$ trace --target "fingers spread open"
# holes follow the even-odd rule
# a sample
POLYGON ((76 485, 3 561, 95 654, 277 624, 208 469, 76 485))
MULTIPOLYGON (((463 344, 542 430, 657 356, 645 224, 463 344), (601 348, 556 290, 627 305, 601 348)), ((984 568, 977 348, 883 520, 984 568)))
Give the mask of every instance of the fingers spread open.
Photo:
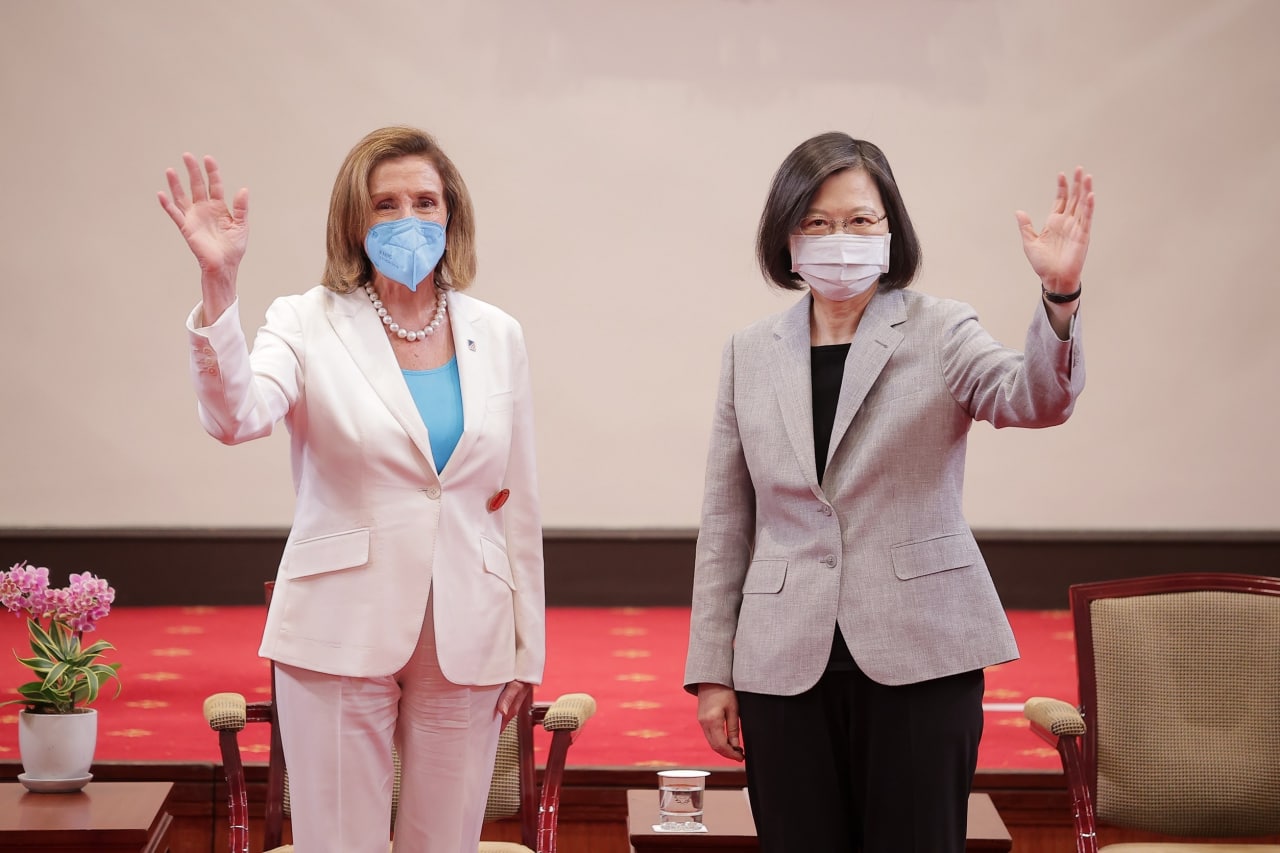
POLYGON ((223 200, 223 188, 220 173, 215 159, 209 155, 204 156, 204 166, 208 176, 209 199, 219 200, 223 200))
POLYGON ((1087 236, 1093 211, 1093 183, 1091 174, 1083 173, 1083 168, 1077 167, 1076 186, 1073 188, 1077 197, 1073 206, 1073 214, 1076 220, 1076 224, 1087 236))
POLYGON ((1068 198, 1068 188, 1065 174, 1059 173, 1057 177, 1057 186, 1055 198, 1052 208, 1052 213, 1063 213, 1066 209, 1068 198))
POLYGON ((191 153, 187 152, 182 155, 188 174, 192 201, 198 203, 208 199, 208 192, 204 175, 196 158, 191 153))
POLYGON ((1081 213, 1077 218, 1079 228, 1082 235, 1087 239, 1091 231, 1091 224, 1094 211, 1095 199, 1094 194, 1091 190, 1087 194, 1081 207, 1081 213))
POLYGON ((244 223, 247 217, 248 204, 249 198, 249 192, 247 188, 241 188, 233 199, 232 214, 234 220, 239 223, 244 223))
POLYGON ((158 191, 157 194, 159 202, 162 207, 176 225, 181 228, 185 218, 181 212, 170 199, 168 195, 162 191, 158 191))
POLYGON ((165 173, 167 181, 173 201, 179 209, 184 209, 188 206, 189 202, 186 192, 176 172, 173 168, 168 168, 165 173))
POLYGON ((1015 217, 1018 223, 1020 231, 1024 239, 1032 240, 1036 238, 1037 234, 1034 228, 1030 217, 1028 213, 1021 210, 1015 211, 1015 217))

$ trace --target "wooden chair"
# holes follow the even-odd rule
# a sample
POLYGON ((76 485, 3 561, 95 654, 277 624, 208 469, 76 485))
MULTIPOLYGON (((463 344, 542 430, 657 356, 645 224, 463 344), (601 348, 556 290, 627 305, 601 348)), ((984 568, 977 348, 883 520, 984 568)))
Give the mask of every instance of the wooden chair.
POLYGON ((1280 578, 1234 574, 1176 574, 1071 586, 1069 593, 1075 635, 1079 706, 1041 696, 1027 700, 1024 710, 1033 731, 1058 749, 1068 786, 1078 853, 1099 853, 1098 824, 1143 832, 1117 832, 1128 837, 1163 837, 1169 841, 1111 844, 1100 849, 1113 853, 1280 851, 1280 607, 1280 578))
MULTIPOLYGON (((484 820, 519 819, 521 843, 482 842, 478 853, 555 853, 559 805, 567 752, 596 708, 595 700, 585 693, 564 694, 553 703, 535 703, 527 699, 501 734, 484 820), (550 734, 549 752, 540 784, 534 761, 534 726, 540 726, 550 734)), ((263 824, 263 851, 292 852, 292 845, 282 846, 284 821, 290 814, 287 775, 275 711, 275 676, 271 669, 271 701, 249 702, 239 693, 217 693, 204 701, 204 715, 211 728, 218 733, 221 755, 229 793, 230 850, 234 853, 247 853, 250 849, 250 805, 238 735, 249 724, 265 724, 271 727, 263 824)), ((399 804, 399 756, 395 756, 396 778, 393 795, 392 824, 399 804)), ((273 585, 267 583, 268 603, 273 585)))

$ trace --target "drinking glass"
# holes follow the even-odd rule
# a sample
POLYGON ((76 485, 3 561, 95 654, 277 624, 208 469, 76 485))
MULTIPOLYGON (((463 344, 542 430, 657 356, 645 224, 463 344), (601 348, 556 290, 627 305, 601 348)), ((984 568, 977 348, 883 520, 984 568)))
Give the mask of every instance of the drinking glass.
POLYGON ((705 828, 702 822, 705 781, 709 771, 680 769, 659 771, 659 810, 660 828, 664 831, 681 831, 702 832, 705 828))

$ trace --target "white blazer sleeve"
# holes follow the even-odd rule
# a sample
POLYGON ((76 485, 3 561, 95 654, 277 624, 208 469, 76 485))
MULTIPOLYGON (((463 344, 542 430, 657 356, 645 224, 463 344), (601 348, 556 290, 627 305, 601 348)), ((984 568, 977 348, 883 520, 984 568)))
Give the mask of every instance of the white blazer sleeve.
POLYGON ((201 423, 210 434, 225 444, 235 444, 269 435, 275 423, 288 413, 299 396, 300 378, 301 326, 296 312, 286 299, 277 299, 269 308, 265 325, 260 329, 251 355, 240 322, 237 299, 213 324, 203 327, 203 304, 197 304, 186 321, 191 351, 190 365, 201 423))
POLYGON ((543 546, 539 496, 535 462, 535 443, 530 374, 527 353, 522 334, 517 333, 513 379, 513 428, 506 480, 512 496, 504 513, 506 541, 515 585, 515 624, 516 640, 515 679, 532 684, 542 683, 545 658, 545 607, 543 546))

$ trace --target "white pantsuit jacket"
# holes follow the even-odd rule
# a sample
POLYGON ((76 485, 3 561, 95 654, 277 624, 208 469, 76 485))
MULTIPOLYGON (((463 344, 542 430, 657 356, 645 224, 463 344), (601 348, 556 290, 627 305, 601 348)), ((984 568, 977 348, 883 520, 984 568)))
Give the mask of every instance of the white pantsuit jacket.
POLYGON ((815 470, 811 389, 810 298, 735 335, 725 349, 712 431, 696 564, 685 687, 712 682, 755 693, 793 696, 815 685, 825 669, 837 623, 859 668, 878 683, 898 686, 980 668, 1018 657, 1014 638, 982 556, 961 510, 967 434, 975 418, 1004 426, 1046 427, 1066 420, 1085 381, 1078 324, 1068 342, 1059 340, 1038 304, 1022 352, 1003 347, 981 328, 972 307, 906 290, 878 291, 868 305, 848 352, 822 486, 815 470))
POLYGON ((449 307, 462 393, 464 431, 444 470, 437 476, 427 433, 383 327, 363 289, 342 295, 318 286, 303 294, 275 299, 249 353, 235 304, 209 327, 202 327, 202 305, 187 320, 201 424, 216 438, 229 445, 265 436, 282 418, 290 433, 296 503, 292 527, 282 556, 260 650, 266 658, 320 672, 357 677, 387 676, 404 667, 417 643, 430 591, 434 597, 435 630, 440 665, 448 680, 466 686, 541 681, 544 663, 544 602, 542 536, 535 469, 529 369, 522 332, 516 321, 496 308, 460 293, 450 293, 449 307), (491 512, 488 502, 503 488, 511 493, 504 506, 491 512))

